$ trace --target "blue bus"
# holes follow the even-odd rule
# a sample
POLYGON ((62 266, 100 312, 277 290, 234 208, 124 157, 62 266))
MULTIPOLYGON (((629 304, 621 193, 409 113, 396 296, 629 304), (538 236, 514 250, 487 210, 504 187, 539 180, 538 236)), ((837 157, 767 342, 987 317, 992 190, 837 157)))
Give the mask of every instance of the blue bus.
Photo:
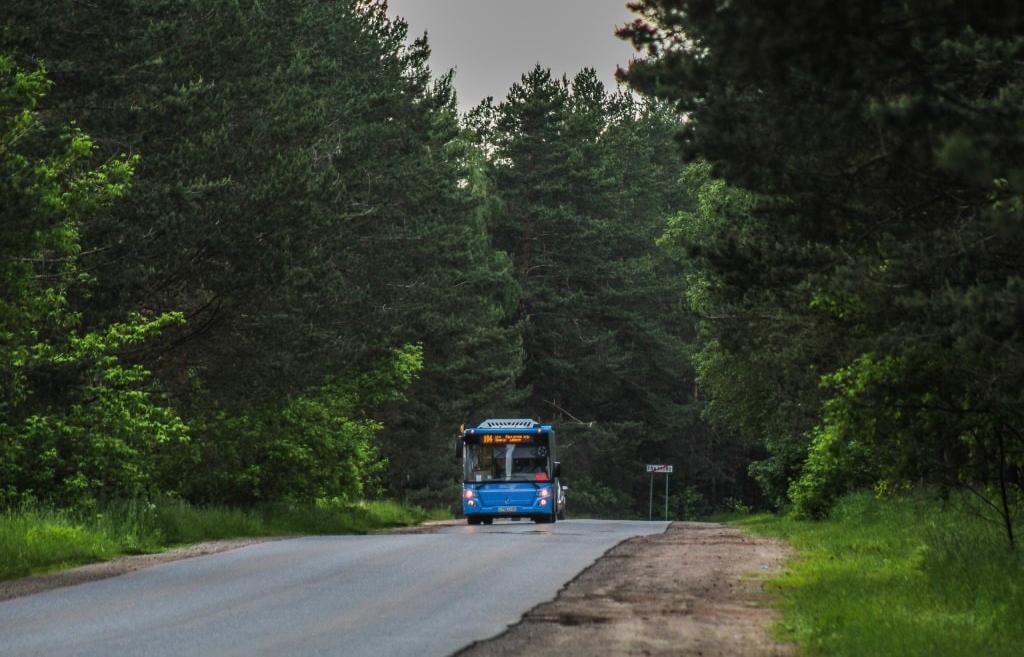
POLYGON ((463 481, 462 508, 468 524, 491 524, 495 518, 529 518, 538 523, 552 523, 565 518, 565 488, 560 483, 561 467, 556 458, 556 442, 553 428, 530 419, 489 419, 475 427, 463 430, 458 437, 457 450, 463 464, 463 481))

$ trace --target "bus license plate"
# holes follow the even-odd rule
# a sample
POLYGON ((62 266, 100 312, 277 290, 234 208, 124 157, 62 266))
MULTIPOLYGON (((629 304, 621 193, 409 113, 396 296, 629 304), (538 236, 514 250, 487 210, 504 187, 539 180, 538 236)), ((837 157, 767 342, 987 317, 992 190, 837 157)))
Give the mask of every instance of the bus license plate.
POLYGON ((498 507, 498 511, 501 512, 515 512, 518 508, 514 506, 501 506, 503 507, 498 507))

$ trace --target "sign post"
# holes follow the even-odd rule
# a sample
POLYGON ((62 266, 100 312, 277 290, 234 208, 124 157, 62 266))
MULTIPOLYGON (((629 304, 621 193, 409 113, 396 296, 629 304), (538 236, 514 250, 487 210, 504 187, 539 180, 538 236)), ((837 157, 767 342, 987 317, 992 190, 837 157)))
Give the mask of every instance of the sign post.
MULTIPOLYGON (((650 476, 649 499, 649 521, 653 520, 652 516, 653 508, 653 471, 650 476)), ((647 472, 651 472, 649 468, 647 472)))
POLYGON ((668 518, 669 484, 669 476, 671 472, 671 468, 665 472, 665 521, 668 522, 668 518))
POLYGON ((658 473, 662 473, 666 475, 665 482, 665 520, 668 521, 668 498, 669 484, 668 477, 673 471, 673 465, 652 464, 648 464, 645 469, 651 476, 650 482, 649 503, 649 520, 652 520, 653 510, 653 482, 654 474, 658 473))

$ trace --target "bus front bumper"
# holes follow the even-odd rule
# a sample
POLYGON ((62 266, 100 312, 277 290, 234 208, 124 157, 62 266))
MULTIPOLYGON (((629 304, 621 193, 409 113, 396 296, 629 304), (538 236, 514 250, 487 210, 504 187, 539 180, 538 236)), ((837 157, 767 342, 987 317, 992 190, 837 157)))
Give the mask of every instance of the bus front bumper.
POLYGON ((480 504, 478 500, 463 501, 463 515, 468 516, 478 516, 491 518, 500 517, 510 518, 515 517, 534 517, 552 514, 550 503, 549 499, 542 499, 533 505, 525 506, 521 505, 515 506, 508 505, 494 506, 487 506, 480 504))

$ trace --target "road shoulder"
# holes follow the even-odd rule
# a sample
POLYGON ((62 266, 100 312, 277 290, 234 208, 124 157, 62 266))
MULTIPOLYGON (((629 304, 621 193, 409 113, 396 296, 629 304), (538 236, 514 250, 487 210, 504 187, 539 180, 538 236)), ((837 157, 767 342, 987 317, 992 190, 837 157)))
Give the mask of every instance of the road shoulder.
MULTIPOLYGON (((208 541, 170 549, 157 553, 123 556, 104 561, 52 572, 0 582, 0 602, 59 588, 115 577, 161 564, 191 558, 215 554, 260 543, 294 537, 249 537, 208 541)), ((405 533, 417 534, 432 533, 456 523, 456 521, 428 521, 414 526, 375 530, 374 534, 405 533)))
POLYGON ((272 540, 280 540, 279 537, 258 537, 208 541, 187 546, 169 549, 158 553, 124 556, 109 560, 57 571, 0 582, 0 601, 31 595, 50 590, 114 577, 161 564, 189 558, 214 554, 272 540))
POLYGON ((773 639, 768 628, 777 616, 763 587, 763 576, 779 573, 790 553, 785 544, 775 539, 751 536, 734 527, 710 523, 675 522, 664 533, 634 538, 619 544, 563 588, 555 600, 536 607, 502 635, 472 645, 456 654, 460 657, 497 657, 519 655, 562 657, 568 654, 600 656, 629 654, 716 657, 791 655, 792 648, 773 639))

